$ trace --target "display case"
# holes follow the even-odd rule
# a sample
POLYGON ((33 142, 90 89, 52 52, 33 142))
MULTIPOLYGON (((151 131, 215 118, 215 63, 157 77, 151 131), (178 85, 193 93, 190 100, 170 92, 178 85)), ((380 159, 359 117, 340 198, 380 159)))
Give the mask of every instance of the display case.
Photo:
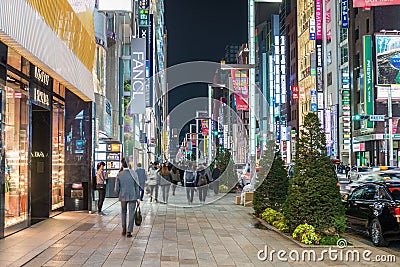
POLYGON ((95 161, 96 167, 99 162, 105 162, 106 165, 104 170, 107 174, 107 180, 106 197, 116 197, 114 190, 115 180, 119 172, 121 167, 122 151, 121 152, 122 145, 118 142, 104 142, 99 144, 98 148, 96 150, 95 161))

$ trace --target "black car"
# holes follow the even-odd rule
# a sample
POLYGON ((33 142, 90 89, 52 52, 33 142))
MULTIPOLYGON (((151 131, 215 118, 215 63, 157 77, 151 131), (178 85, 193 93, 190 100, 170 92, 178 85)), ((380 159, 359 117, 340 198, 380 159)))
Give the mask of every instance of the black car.
POLYGON ((358 187, 349 195, 347 194, 343 196, 343 201, 346 208, 346 215, 348 227, 354 230, 363 232, 370 235, 372 242, 375 246, 383 246, 387 245, 389 241, 396 240, 400 240, 400 183, 391 181, 392 182, 378 183, 377 182, 364 184, 358 187))

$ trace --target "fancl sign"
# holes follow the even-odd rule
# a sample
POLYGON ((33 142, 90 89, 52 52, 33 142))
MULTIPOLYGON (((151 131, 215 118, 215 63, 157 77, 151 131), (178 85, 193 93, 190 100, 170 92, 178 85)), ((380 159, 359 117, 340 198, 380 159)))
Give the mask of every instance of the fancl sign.
POLYGON ((132 51, 131 60, 131 93, 132 99, 130 112, 137 114, 145 114, 145 93, 146 71, 146 38, 133 38, 131 46, 132 51))

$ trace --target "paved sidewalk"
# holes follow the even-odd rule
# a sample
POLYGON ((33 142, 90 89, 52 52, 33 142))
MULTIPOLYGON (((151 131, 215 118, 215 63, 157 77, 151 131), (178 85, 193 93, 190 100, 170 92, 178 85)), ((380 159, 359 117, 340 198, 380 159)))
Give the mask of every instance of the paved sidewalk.
MULTIPOLYGON (((133 239, 121 235, 120 206, 114 199, 107 199, 108 207, 105 211, 107 215, 102 216, 80 212, 65 212, 51 219, 44 221, 0 241, 0 266, 159 266, 300 266, 377 266, 377 262, 357 262, 329 261, 328 256, 324 262, 284 262, 278 261, 276 251, 273 260, 261 261, 257 257, 258 251, 268 246, 268 252, 282 250, 288 251, 297 250, 301 253, 304 249, 273 231, 259 229, 255 226, 257 222, 252 216, 252 208, 234 205, 234 194, 229 195, 211 204, 203 206, 185 207, 146 202, 142 204, 142 211, 144 218, 142 226, 134 228, 133 239)), ((176 196, 170 196, 171 200, 175 198, 182 198, 180 202, 184 202, 185 193, 181 187, 176 196)), ((388 253, 375 248, 366 247, 375 255, 388 253)), ((321 252, 323 248, 317 248, 317 253, 321 252)), ((390 266, 382 263, 378 266, 390 266)))

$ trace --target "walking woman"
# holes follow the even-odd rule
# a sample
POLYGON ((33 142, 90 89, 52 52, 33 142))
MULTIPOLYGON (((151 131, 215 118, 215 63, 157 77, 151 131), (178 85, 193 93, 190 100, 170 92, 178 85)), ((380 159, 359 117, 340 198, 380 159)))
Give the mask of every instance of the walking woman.
POLYGON ((178 170, 175 166, 173 166, 170 173, 171 173, 172 179, 172 195, 175 196, 175 193, 178 182, 182 181, 181 180, 180 176, 180 172, 178 170))
POLYGON ((103 204, 105 199, 106 189, 106 177, 104 171, 105 163, 103 162, 101 162, 97 164, 96 180, 97 184, 96 188, 97 188, 99 194, 98 207, 98 214, 101 215, 105 215, 102 211, 103 204))
POLYGON ((162 192, 162 195, 163 203, 166 204, 168 203, 169 193, 170 188, 172 179, 172 177, 168 168, 168 166, 167 164, 163 164, 161 171, 161 175, 160 184, 162 192))
POLYGON ((157 166, 159 165, 155 162, 151 168, 149 169, 148 180, 148 185, 150 188, 150 202, 152 202, 153 200, 153 191, 154 193, 154 200, 156 203, 158 200, 158 191, 159 179, 158 169, 157 166))

